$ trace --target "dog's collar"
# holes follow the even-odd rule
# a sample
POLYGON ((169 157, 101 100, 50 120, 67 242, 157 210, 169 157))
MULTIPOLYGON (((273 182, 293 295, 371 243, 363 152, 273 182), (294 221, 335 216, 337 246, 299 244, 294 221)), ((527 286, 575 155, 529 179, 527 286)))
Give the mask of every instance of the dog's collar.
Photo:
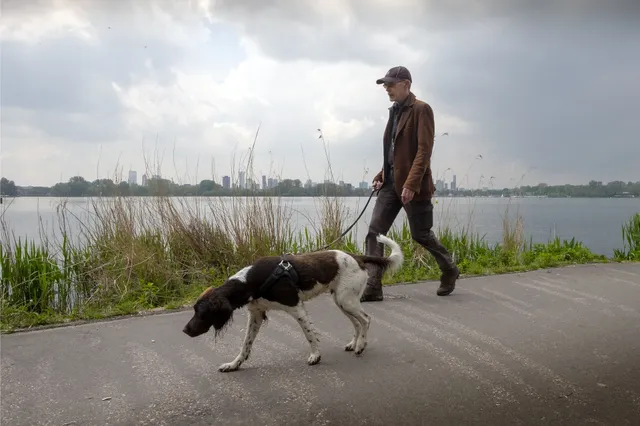
POLYGON ((283 276, 288 276, 291 280, 292 284, 296 284, 298 280, 298 275, 295 269, 288 259, 288 255, 282 255, 281 260, 271 274, 258 289, 258 293, 256 298, 263 297, 267 294, 279 279, 283 276))

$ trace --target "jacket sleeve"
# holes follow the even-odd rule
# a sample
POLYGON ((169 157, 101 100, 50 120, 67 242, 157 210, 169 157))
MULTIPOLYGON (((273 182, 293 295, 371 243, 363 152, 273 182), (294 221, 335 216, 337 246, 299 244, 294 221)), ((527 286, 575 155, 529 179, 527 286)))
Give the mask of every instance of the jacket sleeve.
POLYGON ((417 152, 403 187, 411 190, 418 194, 420 190, 423 177, 430 165, 432 152, 434 143, 434 130, 435 126, 433 112, 431 108, 428 104, 424 104, 418 111, 417 120, 417 152))

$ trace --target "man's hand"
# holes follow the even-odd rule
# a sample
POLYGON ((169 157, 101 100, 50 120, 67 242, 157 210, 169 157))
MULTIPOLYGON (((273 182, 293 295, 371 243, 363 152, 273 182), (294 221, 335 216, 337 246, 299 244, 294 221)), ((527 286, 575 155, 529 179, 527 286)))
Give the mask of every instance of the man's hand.
POLYGON ((375 191, 379 191, 383 183, 383 182, 378 180, 373 182, 373 187, 375 191))
POLYGON ((415 192, 407 188, 403 188, 401 196, 402 203, 405 204, 406 204, 412 200, 415 194, 415 192))

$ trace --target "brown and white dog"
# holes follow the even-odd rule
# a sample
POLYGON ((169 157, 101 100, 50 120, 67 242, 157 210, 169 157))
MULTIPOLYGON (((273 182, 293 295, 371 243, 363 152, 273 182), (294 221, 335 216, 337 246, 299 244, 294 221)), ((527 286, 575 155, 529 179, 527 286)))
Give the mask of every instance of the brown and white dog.
POLYGON ((345 351, 354 351, 356 355, 361 355, 366 346, 370 319, 361 306, 360 299, 368 279, 367 265, 378 266, 384 271, 396 272, 405 260, 399 244, 384 235, 378 235, 377 241, 391 248, 391 254, 387 257, 381 257, 351 254, 338 250, 331 250, 293 255, 287 258, 299 278, 295 283, 284 274, 265 295, 258 296, 258 289, 272 273, 282 258, 275 256, 258 258, 253 264, 244 268, 229 278, 219 288, 209 288, 202 293, 194 305, 194 314, 182 331, 190 337, 195 337, 207 332, 213 327, 216 336, 229 324, 235 309, 247 306, 249 315, 243 344, 239 353, 234 360, 219 367, 219 371, 225 372, 237 370, 248 358, 253 344, 261 326, 266 319, 266 310, 284 310, 295 318, 309 342, 311 351, 307 361, 309 365, 316 365, 321 359, 316 332, 305 307, 304 302, 329 291, 336 305, 352 323, 354 328, 354 337, 345 347, 345 351))

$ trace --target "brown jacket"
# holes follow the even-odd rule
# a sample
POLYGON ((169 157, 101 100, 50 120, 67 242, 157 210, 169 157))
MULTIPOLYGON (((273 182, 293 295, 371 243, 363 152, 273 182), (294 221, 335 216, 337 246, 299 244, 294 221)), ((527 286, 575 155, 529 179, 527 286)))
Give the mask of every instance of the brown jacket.
MULTIPOLYGON (((434 141, 435 126, 433 112, 429 104, 417 99, 414 94, 410 93, 408 100, 402 111, 397 126, 394 153, 394 172, 395 189, 399 197, 405 187, 415 192, 414 200, 422 200, 431 198, 435 190, 432 177, 431 166, 431 158, 434 141)), ((383 159, 385 159, 391 140, 392 119, 387 124, 383 139, 383 159)), ((387 162, 383 161, 383 169, 374 177, 373 181, 384 181, 385 172, 389 174, 387 162)))

